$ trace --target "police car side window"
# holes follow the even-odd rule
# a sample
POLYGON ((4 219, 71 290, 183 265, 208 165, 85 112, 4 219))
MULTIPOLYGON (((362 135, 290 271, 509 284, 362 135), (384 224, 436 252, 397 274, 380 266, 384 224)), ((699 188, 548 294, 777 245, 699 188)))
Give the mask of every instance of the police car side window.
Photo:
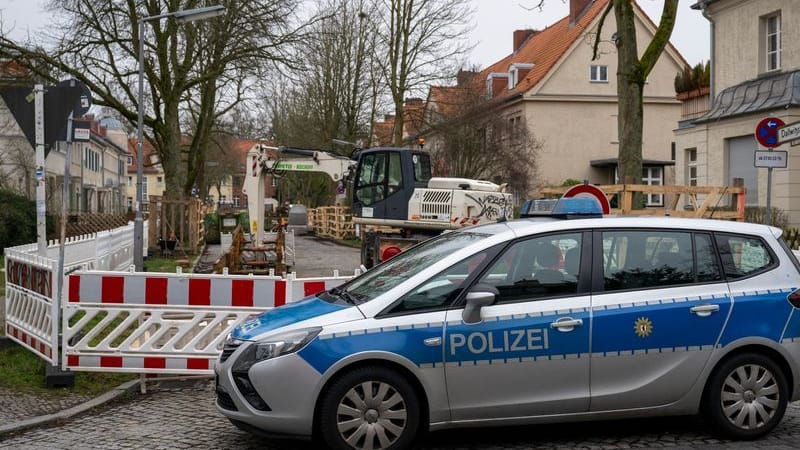
POLYGON ((407 294, 390 310, 389 314, 441 309, 451 304, 459 295, 465 287, 467 278, 477 269, 487 256, 487 252, 482 252, 458 263, 423 283, 411 292, 407 294))
POLYGON ((710 236, 706 234, 695 234, 695 246, 697 269, 696 273, 698 282, 705 282, 718 281, 722 279, 721 271, 718 262, 713 244, 710 236))
POLYGON ((568 295, 577 293, 579 271, 582 233, 567 233, 547 236, 520 241, 512 245, 500 256, 478 282, 495 286, 500 294, 495 303, 505 303, 568 295))
POLYGON ((759 238, 735 235, 717 234, 716 239, 722 261, 725 274, 729 279, 734 279, 741 278, 752 275, 765 270, 775 265, 775 259, 764 243, 759 238))
POLYGON ((685 284, 694 282, 692 235, 688 233, 657 230, 641 230, 633 231, 626 230, 602 232, 602 244, 604 271, 604 291, 610 291, 685 284))

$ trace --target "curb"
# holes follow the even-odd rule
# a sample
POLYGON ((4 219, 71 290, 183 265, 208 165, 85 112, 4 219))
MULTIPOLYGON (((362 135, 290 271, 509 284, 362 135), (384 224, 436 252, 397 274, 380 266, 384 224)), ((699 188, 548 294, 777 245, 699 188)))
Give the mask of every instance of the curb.
POLYGON ((12 433, 55 422, 68 419, 91 409, 102 405, 114 400, 123 395, 134 392, 138 388, 140 383, 140 379, 136 379, 124 383, 111 390, 88 401, 70 408, 54 413, 30 418, 4 425, 0 425, 0 437, 12 433))

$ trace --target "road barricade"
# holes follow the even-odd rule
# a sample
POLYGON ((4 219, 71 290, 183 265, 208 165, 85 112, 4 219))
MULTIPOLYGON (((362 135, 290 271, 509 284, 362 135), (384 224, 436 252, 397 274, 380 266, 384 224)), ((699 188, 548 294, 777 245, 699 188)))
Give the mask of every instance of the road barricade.
POLYGON ((188 374, 209 375, 213 373, 213 362, 222 350, 226 338, 232 329, 252 315, 293 302, 339 285, 351 278, 338 276, 318 278, 297 278, 292 274, 286 277, 268 276, 103 272, 89 271, 76 273, 68 277, 67 296, 63 303, 62 338, 63 354, 62 367, 69 370, 163 374, 188 374))

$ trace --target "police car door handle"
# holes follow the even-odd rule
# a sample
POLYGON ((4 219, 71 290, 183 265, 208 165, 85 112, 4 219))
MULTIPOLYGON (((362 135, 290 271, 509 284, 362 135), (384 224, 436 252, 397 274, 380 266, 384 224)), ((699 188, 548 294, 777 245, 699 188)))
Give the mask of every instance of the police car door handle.
POLYGON ((702 305, 698 305, 691 308, 690 307, 690 311, 695 314, 699 317, 706 317, 710 316, 714 312, 719 311, 720 307, 718 304, 704 304, 702 305))
POLYGON ((582 326, 583 322, 582 319, 573 319, 569 317, 563 317, 551 323, 551 328, 557 329, 560 331, 565 332, 572 331, 575 327, 582 326))
POLYGON ((424 344, 427 346, 436 346, 441 345, 442 341, 441 337, 431 337, 433 338, 428 338, 424 340, 424 344))

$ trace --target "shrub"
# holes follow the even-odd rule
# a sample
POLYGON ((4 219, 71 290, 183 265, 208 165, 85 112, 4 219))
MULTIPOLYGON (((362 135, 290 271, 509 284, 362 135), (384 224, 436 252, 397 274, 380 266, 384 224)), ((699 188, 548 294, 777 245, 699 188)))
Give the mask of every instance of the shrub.
POLYGON ((0 248, 6 248, 18 245, 32 243, 36 242, 36 215, 35 202, 15 193, 4 190, 0 190, 0 202, 3 206, 0 210, 0 248))

